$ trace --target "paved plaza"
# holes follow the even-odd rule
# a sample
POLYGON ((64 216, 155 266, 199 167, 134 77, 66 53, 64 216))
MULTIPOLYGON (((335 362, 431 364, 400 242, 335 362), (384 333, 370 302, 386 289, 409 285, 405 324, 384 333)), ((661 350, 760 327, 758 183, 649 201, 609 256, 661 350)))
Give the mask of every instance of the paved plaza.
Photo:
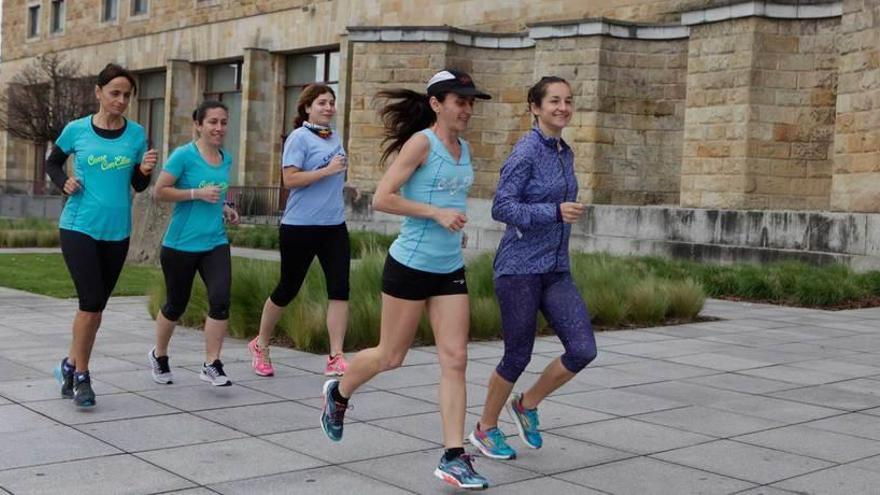
MULTIPOLYGON (((198 381, 202 344, 200 331, 179 328, 171 347, 176 383, 165 387, 151 382, 145 355, 151 347, 153 325, 146 312, 144 298, 113 298, 106 312, 91 365, 99 405, 91 411, 76 411, 68 400, 61 400, 50 371, 66 350, 76 303, 0 288, 0 494, 143 494, 348 493, 353 494, 452 493, 431 474, 441 452, 436 386, 439 372, 434 348, 413 348, 403 368, 381 375, 353 397, 342 444, 326 441, 318 425, 323 357, 281 348, 273 349, 277 377, 260 379, 251 372, 244 340, 228 339, 223 357, 235 386, 215 389, 198 381)), ((880 308, 832 312, 708 300, 703 314, 721 321, 599 334, 599 359, 541 406, 544 449, 527 450, 517 438, 510 439, 520 458, 505 463, 477 457, 476 467, 494 482, 491 492, 507 494, 784 494, 789 493, 848 494, 880 492, 880 308)), ((472 428, 484 400, 486 380, 502 352, 500 342, 480 342, 469 346, 468 426, 472 428)), ((518 388, 526 387, 562 348, 554 338, 540 338, 531 363, 518 388)), ((514 434, 514 426, 504 423, 505 432, 514 434)))

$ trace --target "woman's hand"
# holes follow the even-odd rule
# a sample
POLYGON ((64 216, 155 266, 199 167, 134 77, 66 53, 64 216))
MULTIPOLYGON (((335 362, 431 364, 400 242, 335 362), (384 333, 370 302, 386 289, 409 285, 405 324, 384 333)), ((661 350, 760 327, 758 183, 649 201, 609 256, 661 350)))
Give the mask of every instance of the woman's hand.
POLYGON ((453 209, 437 209, 432 218, 443 227, 452 232, 456 232, 462 229, 467 222, 467 217, 462 213, 453 209))
POLYGON ((228 205, 224 205, 223 215, 226 222, 233 225, 238 225, 240 222, 240 216, 238 212, 232 207, 228 205))
POLYGON ((157 163, 158 159, 158 152, 154 149, 150 149, 145 153, 143 157, 140 165, 140 169, 143 175, 147 176, 151 174, 157 163))
POLYGON ((564 202, 560 204, 560 210, 563 222, 571 224, 577 222, 586 210, 586 206, 580 203, 574 202, 564 202))
POLYGON ((221 191, 219 187, 215 186, 207 186, 195 190, 194 194, 195 198, 210 203, 217 203, 220 199, 220 195, 221 191))
POLYGON ((63 192, 68 195, 72 195, 78 192, 82 187, 80 183, 78 178, 74 177, 69 177, 65 182, 63 188, 63 192))

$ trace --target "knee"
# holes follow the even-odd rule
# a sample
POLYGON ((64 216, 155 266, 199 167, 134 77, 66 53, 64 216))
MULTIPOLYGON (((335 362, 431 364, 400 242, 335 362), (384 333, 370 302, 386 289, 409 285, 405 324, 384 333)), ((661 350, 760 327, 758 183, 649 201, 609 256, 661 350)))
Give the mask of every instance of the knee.
POLYGON ((391 370, 396 369, 402 366, 405 358, 405 353, 393 352, 382 352, 380 362, 381 371, 387 371, 391 370))
POLYGON ((594 347, 587 347, 589 348, 579 349, 572 352, 568 350, 562 357, 562 363, 567 369, 573 373, 578 373, 590 364, 597 356, 597 349, 594 347))
POLYGON ((531 356, 529 355, 510 355, 506 353, 499 364, 496 368, 497 373, 508 382, 515 383, 528 366, 531 356))
POLYGON ((215 320, 227 320, 229 317, 229 313, 230 303, 227 299, 223 301, 215 301, 209 302, 209 307, 208 316, 215 320))
POLYGON ((105 298, 99 297, 87 297, 79 299, 79 310, 87 313, 100 314, 105 309, 107 301, 105 298))
POLYGON ((185 306, 181 306, 175 305, 169 302, 165 302, 167 303, 162 307, 161 312, 164 317, 168 320, 172 322, 177 322, 185 311, 185 306))

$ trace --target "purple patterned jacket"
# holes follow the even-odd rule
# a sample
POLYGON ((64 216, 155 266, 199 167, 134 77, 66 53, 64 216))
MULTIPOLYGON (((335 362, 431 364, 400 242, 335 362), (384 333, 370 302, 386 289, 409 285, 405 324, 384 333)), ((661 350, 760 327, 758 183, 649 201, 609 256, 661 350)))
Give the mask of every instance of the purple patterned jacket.
POLYGON ((571 225, 562 222, 559 204, 577 200, 578 186, 574 170, 574 155, 570 147, 561 139, 545 137, 537 128, 533 128, 517 142, 502 168, 492 207, 492 219, 508 224, 496 254, 494 269, 495 276, 518 274, 533 274, 570 271, 568 250, 571 225))

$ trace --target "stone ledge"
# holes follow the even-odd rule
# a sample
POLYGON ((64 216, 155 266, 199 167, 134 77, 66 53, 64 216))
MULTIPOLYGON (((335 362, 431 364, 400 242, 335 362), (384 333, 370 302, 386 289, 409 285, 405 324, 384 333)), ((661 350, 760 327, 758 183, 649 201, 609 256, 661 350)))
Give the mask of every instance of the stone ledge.
POLYGON ((733 19, 756 16, 778 19, 815 19, 842 16, 842 1, 813 5, 794 5, 760 1, 752 1, 731 5, 684 12, 681 17, 681 24, 688 26, 710 23, 733 19))
POLYGON ((349 40, 355 42, 448 42, 467 47, 508 49, 513 48, 527 48, 535 45, 535 40, 531 38, 525 33, 489 33, 469 31, 445 26, 430 26, 396 27, 392 28, 378 27, 348 26, 349 40))

